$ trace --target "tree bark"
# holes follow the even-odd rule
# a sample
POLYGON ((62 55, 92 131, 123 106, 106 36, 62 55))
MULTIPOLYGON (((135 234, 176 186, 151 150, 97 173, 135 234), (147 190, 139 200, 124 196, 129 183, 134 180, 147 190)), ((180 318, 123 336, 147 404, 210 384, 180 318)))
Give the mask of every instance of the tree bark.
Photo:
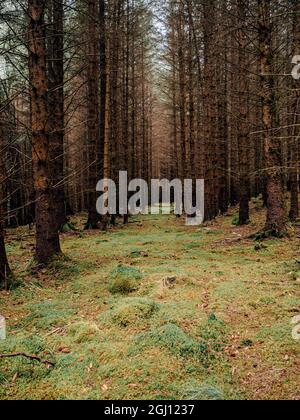
POLYGON ((248 223, 250 218, 249 199, 250 188, 249 175, 249 146, 250 142, 249 131, 250 133, 248 115, 248 93, 249 87, 247 67, 247 37, 245 31, 245 22, 247 17, 246 13, 247 9, 247 2, 242 2, 237 0, 238 23, 239 63, 239 129, 238 136, 239 158, 239 171, 240 193, 239 198, 240 202, 239 207, 239 224, 244 225, 248 223))
POLYGON ((262 112, 263 124, 264 151, 266 170, 267 198, 267 219, 265 227, 265 232, 269 235, 280 236, 286 233, 287 225, 287 221, 285 205, 284 189, 282 179, 282 171, 280 147, 278 140, 274 137, 274 127, 276 123, 276 108, 275 85, 273 73, 272 29, 270 0, 258 0, 259 18, 258 24, 259 28, 261 79, 262 112))
POLYGON ((205 219, 210 220, 216 217, 218 213, 218 199, 217 186, 218 182, 217 178, 216 159, 216 134, 217 112, 217 108, 215 71, 216 23, 216 2, 215 0, 210 3, 203 2, 203 22, 204 62, 204 91, 203 96, 204 118, 205 118, 203 134, 204 138, 203 145, 205 149, 205 161, 206 165, 205 172, 205 219))
POLYGON ((96 187, 98 179, 98 153, 100 129, 99 108, 99 70, 98 27, 96 19, 98 13, 97 0, 89 0, 88 5, 88 90, 88 95, 87 99, 88 109, 88 146, 89 168, 88 208, 88 219, 86 227, 88 229, 98 229, 99 216, 96 209, 96 202, 97 198, 96 193, 96 187))
POLYGON ((61 252, 60 248, 59 237, 56 227, 55 219, 56 213, 51 185, 50 149, 48 96, 48 84, 46 66, 46 44, 45 21, 45 2, 41 0, 28 0, 28 15, 29 19, 28 36, 29 58, 29 68, 31 111, 32 149, 33 173, 35 191, 36 207, 36 258, 38 263, 44 265, 48 263, 57 254, 61 252))
POLYGON ((49 112, 50 116, 49 121, 50 153, 52 168, 52 180, 53 196, 55 204, 55 211, 56 215, 55 220, 57 230, 60 231, 67 220, 66 215, 66 204, 64 184, 64 91, 64 13, 62 0, 50 0, 50 27, 48 44, 49 58, 48 62, 49 86, 49 112))
POLYGON ((5 247, 4 233, 6 208, 6 181, 7 177, 5 163, 5 145, 4 136, 3 123, 0 119, 0 290, 3 289, 7 290, 9 288, 10 284, 11 271, 9 265, 5 247))
MULTIPOLYGON (((296 221, 299 217, 299 150, 300 128, 299 129, 300 121, 300 92, 299 81, 292 80, 292 109, 293 117, 291 134, 292 138, 291 143, 291 159, 290 163, 291 167, 290 176, 291 197, 290 218, 292 222, 296 221)), ((294 12, 293 21, 293 55, 300 55, 300 0, 293 0, 293 14, 294 12)))

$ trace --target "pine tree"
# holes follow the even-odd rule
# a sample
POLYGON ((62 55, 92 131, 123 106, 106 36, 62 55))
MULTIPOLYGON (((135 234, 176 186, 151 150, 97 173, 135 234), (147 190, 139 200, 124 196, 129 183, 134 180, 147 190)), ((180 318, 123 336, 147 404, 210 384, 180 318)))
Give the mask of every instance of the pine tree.
POLYGON ((50 144, 49 128, 48 89, 48 84, 46 46, 45 15, 45 2, 41 0, 28 0, 28 16, 29 20, 28 33, 29 63, 30 94, 31 104, 31 124, 32 146, 33 175, 35 191, 35 195, 36 249, 36 258, 38 263, 43 265, 48 263, 53 257, 61 252, 58 233, 55 218, 56 214, 55 205, 51 183, 50 144))

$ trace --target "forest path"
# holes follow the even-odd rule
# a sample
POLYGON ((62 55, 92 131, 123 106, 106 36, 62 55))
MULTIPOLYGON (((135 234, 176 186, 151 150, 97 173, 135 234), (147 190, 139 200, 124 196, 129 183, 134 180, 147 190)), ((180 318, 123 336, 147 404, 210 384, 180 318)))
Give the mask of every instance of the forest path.
POLYGON ((29 241, 21 244, 10 236, 8 251, 14 269, 25 284, 9 293, 0 293, 0 313, 7 317, 8 339, 0 343, 0 352, 24 351, 54 359, 58 365, 52 370, 25 360, 0 361, 0 398, 110 399, 237 398, 300 398, 298 384, 300 368, 299 344, 291 338, 291 319, 299 310, 299 284, 295 280, 299 266, 299 250, 297 238, 266 242, 266 247, 255 250, 255 244, 247 238, 263 224, 264 214, 253 204, 253 224, 243 229, 232 225, 233 214, 204 227, 186 227, 183 221, 170 216, 144 216, 133 219, 129 226, 116 228, 106 234, 87 233, 63 236, 63 250, 71 261, 56 261, 50 270, 34 275, 25 270, 30 256, 29 241), (142 277, 140 289, 126 296, 114 295, 109 292, 110 279, 117 266, 129 275, 139 273, 142 277), (169 288, 162 280, 171 276, 176 276, 175 287, 169 288))

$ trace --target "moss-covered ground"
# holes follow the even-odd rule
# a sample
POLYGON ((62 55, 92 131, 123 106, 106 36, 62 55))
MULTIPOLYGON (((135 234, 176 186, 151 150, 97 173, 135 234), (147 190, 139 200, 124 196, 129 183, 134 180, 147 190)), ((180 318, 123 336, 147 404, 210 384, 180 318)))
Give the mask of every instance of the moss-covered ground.
MULTIPOLYGON (((300 373, 300 342, 293 340, 291 319, 300 313, 299 297, 300 273, 299 233, 296 228, 290 232, 290 238, 266 240, 263 246, 258 246, 249 236, 262 227, 265 212, 255 202, 252 206, 252 223, 245 227, 237 227, 232 224, 236 212, 201 227, 186 227, 184 220, 169 216, 144 216, 133 218, 128 226, 119 225, 106 233, 83 232, 69 233, 62 236, 62 247, 66 258, 55 261, 49 269, 37 272, 31 268, 34 240, 27 228, 8 232, 7 250, 17 281, 14 290, 0 293, 0 313, 7 318, 7 340, 0 342, 0 353, 26 352, 55 362, 54 369, 22 358, 0 360, 0 399, 296 399, 300 399, 299 381, 300 373), (164 279, 176 276, 176 284, 169 288, 164 279), (125 290, 118 286, 124 276, 127 280, 125 290)), ((78 217, 73 221, 80 229, 84 220, 78 217)))

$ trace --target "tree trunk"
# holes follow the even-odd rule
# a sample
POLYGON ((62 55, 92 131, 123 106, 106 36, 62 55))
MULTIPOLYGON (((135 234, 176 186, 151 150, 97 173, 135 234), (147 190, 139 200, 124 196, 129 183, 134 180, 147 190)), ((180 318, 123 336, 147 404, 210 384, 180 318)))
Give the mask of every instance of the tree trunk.
POLYGON ((240 201, 239 210, 239 224, 244 225, 248 223, 250 218, 249 199, 250 186, 249 179, 249 146, 250 140, 249 136, 250 128, 249 130, 248 104, 247 106, 249 85, 247 66, 247 54, 246 50, 247 46, 247 36, 245 32, 246 28, 242 23, 246 21, 246 13, 248 5, 245 2, 237 1, 238 22, 239 26, 238 31, 239 55, 239 131, 238 136, 239 158, 239 165, 240 193, 239 197, 240 201))
POLYGON ((98 10, 97 4, 97 0, 89 0, 88 5, 88 81, 88 95, 87 99, 88 109, 88 146, 89 168, 88 209, 88 221, 86 227, 88 229, 98 229, 99 216, 96 209, 96 203, 97 199, 96 192, 96 187, 98 180, 98 154, 100 127, 99 112, 99 76, 98 41, 98 28, 96 19, 98 10))
POLYGON ((273 72, 272 30, 270 0, 258 0, 259 16, 260 61, 261 69, 261 90, 263 113, 262 111, 263 123, 264 152, 266 169, 267 199, 267 218, 265 230, 268 235, 280 236, 286 233, 287 225, 284 191, 281 173, 282 173, 280 147, 278 140, 274 136, 273 128, 276 123, 276 107, 275 86, 273 72))
MULTIPOLYGON (((102 178, 109 178, 109 108, 108 110, 109 102, 109 77, 108 54, 108 37, 106 29, 106 5, 105 0, 99 0, 99 30, 100 68, 100 119, 99 124, 100 128, 98 152, 99 168, 98 172, 102 178)), ((108 221, 108 216, 100 216, 100 229, 105 231, 107 229, 108 221)))
POLYGON ((45 8, 45 2, 41 0, 28 0, 28 13, 29 21, 28 36, 29 58, 30 95, 31 103, 32 156, 36 206, 36 258, 38 263, 43 265, 49 263, 52 257, 61 252, 58 234, 55 221, 56 211, 54 204, 54 199, 51 186, 50 149, 48 126, 49 119, 48 102, 48 86, 46 66, 46 57, 45 8))
POLYGON ((11 273, 9 265, 5 247, 4 234, 4 229, 5 225, 4 221, 6 212, 6 182, 7 174, 6 176, 5 157, 5 150, 4 133, 2 121, 0 119, 0 290, 3 289, 7 290, 9 288, 10 282, 11 273))
MULTIPOLYGON (((299 159, 300 119, 300 92, 299 81, 293 80, 292 78, 292 89, 293 93, 292 104, 292 112, 294 116, 292 123, 293 126, 291 132, 292 139, 291 144, 291 172, 290 177, 291 197, 290 218, 294 223, 299 217, 299 159)), ((293 55, 300 55, 300 0, 293 0, 293 10, 294 14, 293 19, 293 55)))
POLYGON ((204 32, 203 36, 204 48, 204 92, 203 96, 204 118, 204 128, 203 133, 204 139, 203 144, 204 148, 206 168, 205 181, 205 219, 210 220, 217 216, 218 210, 218 196, 216 188, 218 181, 216 178, 216 137, 217 110, 215 71, 215 49, 216 45, 215 41, 216 31, 216 2, 212 1, 209 5, 206 1, 203 4, 203 22, 204 32))
POLYGON ((187 142, 187 100, 186 59, 186 53, 185 49, 186 45, 185 40, 185 9, 184 2, 180 2, 179 10, 178 13, 179 13, 177 26, 178 36, 178 54, 179 76, 179 104, 180 126, 180 149, 182 158, 179 177, 182 181, 187 178, 190 157, 188 153, 187 142))
POLYGON ((64 13, 62 0, 51 0, 50 5, 50 29, 48 45, 49 57, 48 71, 49 77, 49 112, 50 116, 49 121, 50 152, 52 167, 52 180, 53 196, 55 204, 55 214, 56 212, 55 223, 59 232, 67 220, 66 215, 66 204, 64 184, 64 22, 64 13))

